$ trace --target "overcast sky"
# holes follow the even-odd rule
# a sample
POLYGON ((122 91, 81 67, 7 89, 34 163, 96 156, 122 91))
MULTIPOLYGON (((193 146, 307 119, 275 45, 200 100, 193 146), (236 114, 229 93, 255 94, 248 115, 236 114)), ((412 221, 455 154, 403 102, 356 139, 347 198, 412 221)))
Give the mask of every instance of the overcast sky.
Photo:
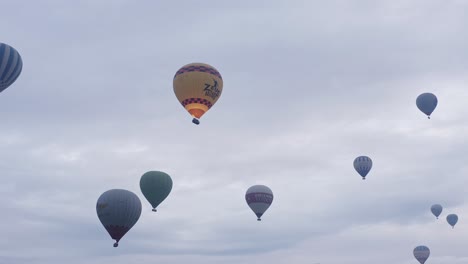
POLYGON ((15 83, 0 94, 0 166, 2 182, 0 186, 0 263, 68 264, 137 263, 199 264, 237 263, 308 264, 417 263, 411 252, 417 245, 427 245, 432 252, 427 264, 468 264, 468 139, 468 33, 468 1, 461 0, 249 1, 148 1, 113 0, 103 1, 0 1, 0 41, 16 48, 23 58, 23 71, 15 83), (172 84, 174 74, 181 66, 194 62, 208 63, 218 69, 224 80, 223 94, 197 127, 174 95, 172 84), (127 189, 137 194, 142 201, 143 211, 139 221, 121 241, 118 248, 112 248, 113 242, 96 215, 96 201, 103 192, 115 188, 127 189), (171 175, 175 186, 155 214, 139 190, 139 178, 148 170, 161 170, 171 175), (272 205, 259 222, 244 200, 245 191, 256 183, 271 187, 275 197, 272 205), (415 98, 422 92, 432 92, 439 98, 439 104, 429 120, 416 107, 415 98), (352 160, 362 154, 372 158, 375 165, 364 182, 354 169, 352 160), (434 203, 441 203, 445 207, 438 221, 428 209, 434 203), (459 214, 459 221, 453 231, 444 218, 450 213, 459 214))

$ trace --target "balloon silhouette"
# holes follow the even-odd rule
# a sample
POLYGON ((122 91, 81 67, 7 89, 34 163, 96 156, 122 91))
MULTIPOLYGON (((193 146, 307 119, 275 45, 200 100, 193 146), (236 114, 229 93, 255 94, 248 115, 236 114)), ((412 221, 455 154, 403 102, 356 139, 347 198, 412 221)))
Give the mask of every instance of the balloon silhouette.
POLYGON ((129 191, 121 189, 113 189, 105 192, 99 197, 96 206, 97 215, 102 224, 108 232, 112 239, 116 240, 113 247, 117 247, 120 240, 137 222, 141 214, 142 205, 138 197, 133 193, 129 191))
POLYGON ((431 211, 436 218, 438 219, 438 218, 442 212, 443 208, 440 204, 435 204, 431 206, 431 211))
POLYGON ((413 251, 414 257, 422 264, 424 264, 429 257, 430 253, 430 252, 429 248, 423 245, 416 247, 413 251))
POLYGON ((159 171, 149 171, 142 175, 140 182, 140 188, 143 194, 148 201, 153 207, 152 211, 156 212, 156 207, 163 201, 164 201, 171 191, 173 184, 171 177, 167 174, 163 172, 159 171))
POLYGON ((448 215, 447 215, 446 219, 448 223, 452 226, 453 229, 454 227, 458 221, 458 216, 455 214, 450 214, 448 215))
POLYGON ((420 111, 427 115, 428 119, 430 119, 430 116, 435 109, 437 105, 438 101, 436 96, 434 94, 430 93, 424 93, 420 95, 419 95, 416 100, 417 107, 418 107, 420 111))

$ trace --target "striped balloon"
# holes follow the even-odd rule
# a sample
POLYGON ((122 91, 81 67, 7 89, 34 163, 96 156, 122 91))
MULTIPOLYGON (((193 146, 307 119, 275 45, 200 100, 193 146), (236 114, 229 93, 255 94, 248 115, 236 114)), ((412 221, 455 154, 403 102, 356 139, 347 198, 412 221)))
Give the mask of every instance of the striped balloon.
POLYGON ((142 207, 140 200, 135 194, 129 191, 121 189, 113 189, 103 193, 98 199, 96 207, 97 214, 100 221, 108 232, 112 239, 117 240, 113 247, 117 247, 120 240, 136 223, 141 215, 142 207))
POLYGON ((369 157, 365 156, 359 156, 354 160, 354 164, 353 164, 356 171, 362 176, 362 177, 364 181, 367 174, 368 174, 372 167, 372 161, 369 157))
POLYGON ((245 199, 248 205, 256 215, 258 221, 261 221, 261 217, 270 206, 273 200, 273 194, 270 188, 266 186, 262 185, 254 185, 248 189, 245 195, 245 199))
POLYGON ((430 253, 430 252, 429 248, 423 245, 417 247, 413 250, 413 254, 416 259, 422 264, 424 264, 429 257, 430 253))
POLYGON ((17 50, 10 46, 4 43, 0 43, 0 93, 14 83, 19 76, 22 70, 22 60, 20 55, 17 50))
POLYGON ((455 214, 450 214, 448 215, 447 215, 446 219, 448 223, 452 226, 453 229, 454 227, 458 221, 458 216, 455 214))

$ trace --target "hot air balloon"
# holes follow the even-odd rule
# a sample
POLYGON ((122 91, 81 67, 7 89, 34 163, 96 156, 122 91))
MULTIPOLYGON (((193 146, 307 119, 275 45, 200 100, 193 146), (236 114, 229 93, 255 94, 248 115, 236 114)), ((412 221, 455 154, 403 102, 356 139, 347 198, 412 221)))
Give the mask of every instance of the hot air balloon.
POLYGON ((192 122, 198 125, 201 117, 214 105, 221 95, 223 88, 223 81, 219 72, 213 67, 207 64, 199 63, 192 63, 184 66, 177 71, 173 80, 173 87, 176 97, 182 105, 189 113, 193 118, 192 122))
POLYGON ((448 214, 446 218, 448 223, 452 226, 453 229, 454 227, 458 221, 458 216, 455 214, 448 214))
POLYGON ((23 65, 21 57, 19 53, 12 47, 4 43, 0 43, 0 93, 14 83, 19 76, 22 70, 22 65, 23 65))
POLYGON ((430 93, 424 93, 420 95, 419 95, 416 100, 416 104, 420 111, 427 115, 428 119, 430 119, 430 114, 434 111, 436 107, 438 102, 437 98, 434 94, 430 93))
POLYGON ((413 251, 414 257, 422 264, 424 264, 428 258, 430 254, 430 252, 429 248, 423 245, 416 247, 413 251))
POLYGON ((368 174, 372 167, 372 161, 369 157, 365 156, 360 156, 355 159, 353 164, 356 171, 357 171, 362 177, 364 181, 367 174, 368 174))
POLYGON ((138 196, 128 190, 118 189, 113 189, 105 192, 98 198, 96 209, 98 217, 102 224, 108 232, 112 239, 116 240, 113 247, 117 247, 120 240, 136 223, 141 215, 142 206, 138 196))
POLYGON ((141 176, 140 183, 140 188, 143 194, 152 206, 153 207, 152 211, 156 212, 156 207, 163 201, 164 201, 171 191, 173 183, 171 177, 167 174, 163 172, 159 171, 148 171, 141 176))
POLYGON ((262 185, 255 185, 250 187, 247 191, 245 195, 245 199, 248 205, 256 215, 258 221, 261 221, 261 217, 270 206, 273 200, 273 194, 270 188, 266 186, 262 185))
POLYGON ((437 220, 440 215, 443 209, 443 207, 439 204, 435 204, 431 206, 431 211, 436 218, 437 218, 437 220))

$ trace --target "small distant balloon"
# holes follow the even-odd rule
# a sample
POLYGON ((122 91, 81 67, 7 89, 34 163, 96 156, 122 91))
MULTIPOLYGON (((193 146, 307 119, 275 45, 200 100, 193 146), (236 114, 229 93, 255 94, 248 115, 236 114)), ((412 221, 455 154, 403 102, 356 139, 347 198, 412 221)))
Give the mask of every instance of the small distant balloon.
POLYGON ((435 109, 438 103, 437 97, 434 94, 430 93, 424 93, 420 95, 419 95, 416 100, 416 104, 420 111, 427 115, 428 119, 430 119, 430 116, 435 109))
POLYGON ((245 195, 245 199, 248 205, 255 214, 257 216, 257 220, 260 221, 262 216, 270 206, 273 200, 273 194, 270 188, 264 185, 255 185, 250 187, 247 191, 245 195))
POLYGON ((148 171, 141 176, 140 183, 140 188, 143 194, 148 201, 152 206, 152 211, 156 212, 156 207, 165 200, 170 193, 172 189, 173 183, 171 177, 166 173, 159 171, 148 171))
POLYGON ((365 178, 370 171, 372 167, 373 164, 371 159, 369 157, 365 156, 360 156, 356 158, 353 163, 355 169, 362 177, 364 181, 365 179, 365 178))
POLYGON ((424 264, 429 257, 430 255, 430 251, 428 247, 423 245, 416 247, 413 251, 414 257, 422 264, 424 264))
POLYGON ((448 223, 452 226, 453 229, 454 227, 458 221, 458 216, 455 214, 448 214, 446 218, 448 223))
POLYGON ((10 46, 4 43, 0 43, 0 93, 14 83, 19 76, 22 70, 23 62, 22 64, 22 59, 20 55, 17 50, 10 46))
POLYGON ((438 219, 438 218, 442 212, 443 208, 440 204, 435 204, 431 206, 431 211, 434 216, 438 219))
POLYGON ((99 197, 96 206, 97 215, 102 224, 108 232, 112 239, 116 240, 113 247, 117 247, 120 240, 137 222, 141 214, 142 206, 138 196, 128 190, 118 189, 113 189, 105 192, 99 197))
POLYGON ((177 71, 173 80, 173 86, 174 92, 177 98, 182 105, 189 113, 193 118, 192 122, 197 125, 200 123, 199 119, 215 104, 220 97, 223 89, 223 80, 220 74, 213 66, 202 63, 192 63, 184 66, 177 71))

